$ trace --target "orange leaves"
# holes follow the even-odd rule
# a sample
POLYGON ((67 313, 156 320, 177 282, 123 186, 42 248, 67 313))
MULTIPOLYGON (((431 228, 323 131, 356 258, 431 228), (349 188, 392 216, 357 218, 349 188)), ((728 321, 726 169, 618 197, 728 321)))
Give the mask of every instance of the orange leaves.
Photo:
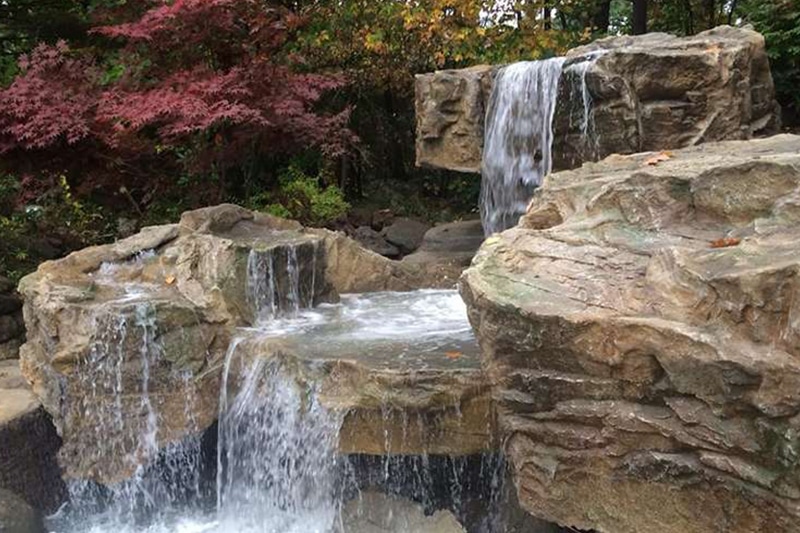
POLYGON ((722 248, 736 246, 741 242, 741 238, 729 237, 722 238, 711 241, 710 246, 712 248, 722 248))
POLYGON ((672 158, 673 153, 669 151, 662 151, 650 157, 644 161, 644 165, 649 166, 654 166, 661 162, 666 161, 672 158))

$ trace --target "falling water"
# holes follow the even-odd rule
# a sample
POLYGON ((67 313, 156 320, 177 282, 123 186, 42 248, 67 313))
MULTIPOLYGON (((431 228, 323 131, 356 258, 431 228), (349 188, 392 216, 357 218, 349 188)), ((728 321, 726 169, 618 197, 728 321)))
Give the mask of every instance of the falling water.
POLYGON ((598 59, 607 53, 604 49, 580 57, 569 65, 565 71, 571 74, 569 97, 570 102, 580 102, 581 106, 571 105, 569 115, 571 132, 577 120, 583 146, 580 149, 580 156, 583 161, 596 160, 598 156, 598 138, 593 107, 593 98, 587 82, 587 75, 598 59), (577 84, 573 79, 577 75, 577 84), (578 117, 574 117, 576 109, 578 117))
POLYGON ((221 416, 219 421, 217 502, 219 523, 225 531, 259 531, 267 533, 326 533, 331 529, 337 516, 339 501, 336 493, 337 445, 342 416, 326 409, 318 402, 313 383, 305 383, 295 378, 279 359, 256 358, 244 366, 238 377, 231 376, 231 368, 237 355, 237 341, 228 353, 220 401, 221 416), (239 391, 232 398, 227 398, 232 380, 239 391))
MULTIPOLYGON (((90 481, 75 480, 69 483, 70 503, 56 518, 56 524, 78 531, 118 528, 121 523, 132 526, 142 519, 167 511, 186 497, 199 499, 199 438, 172 444, 161 450, 158 445, 159 420, 151 390, 151 375, 163 357, 163 347, 159 341, 155 306, 149 302, 139 301, 113 306, 94 318, 96 335, 88 356, 79 366, 81 388, 90 392, 78 398, 84 425, 93 427, 96 435, 93 448, 81 451, 87 464, 101 463, 111 457, 122 458, 120 468, 131 471, 132 475, 124 481, 104 488, 90 481), (122 367, 139 365, 140 383, 125 385, 122 367), (130 407, 124 408, 129 398, 138 398, 138 416, 130 417, 130 407), (138 360, 125 360, 125 353, 138 354, 138 360), (152 468, 157 461, 159 472, 154 472, 152 468)), ((189 373, 172 372, 167 378, 185 392, 185 411, 187 420, 194 421, 195 403, 195 390, 189 373)))
POLYGON ((548 60, 516 63, 503 68, 497 74, 487 110, 482 167, 482 181, 480 207, 484 231, 487 235, 512 227, 524 212, 535 188, 539 185, 552 166, 552 122, 564 58, 553 58, 548 60))
POLYGON ((246 296, 255 316, 256 322, 264 323, 279 317, 295 317, 301 309, 312 306, 314 302, 316 283, 317 256, 320 251, 317 240, 301 244, 292 244, 264 249, 251 248, 247 259, 246 296), (311 255, 302 256, 309 261, 305 268, 301 267, 299 255, 302 246, 306 246, 311 255), (310 275, 310 285, 300 285, 303 274, 310 275))
POLYGON ((503 68, 497 74, 487 109, 483 152, 480 209, 484 232, 488 235, 512 227, 525 211, 535 189, 552 169, 553 123, 562 74, 570 73, 569 77, 564 76, 571 86, 567 92, 571 127, 575 108, 580 116, 578 127, 582 140, 582 160, 591 160, 597 157, 597 137, 595 129, 592 97, 587 82, 587 74, 604 51, 596 51, 570 61, 565 71, 566 58, 561 57, 540 61, 516 63, 503 68))
POLYGON ((246 286, 246 294, 249 302, 255 312, 257 320, 264 320, 277 315, 277 308, 273 249, 262 251, 251 249, 248 256, 246 286))

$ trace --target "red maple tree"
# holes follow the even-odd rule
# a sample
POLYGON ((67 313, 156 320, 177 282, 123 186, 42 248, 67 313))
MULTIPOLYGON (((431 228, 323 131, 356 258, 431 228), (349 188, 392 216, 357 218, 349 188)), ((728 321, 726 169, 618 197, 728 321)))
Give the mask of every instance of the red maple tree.
POLYGON ((226 189, 225 174, 242 165, 247 157, 289 153, 314 147, 331 158, 343 153, 355 139, 347 129, 348 109, 328 114, 318 111, 324 96, 346 83, 342 76, 296 73, 283 49, 303 20, 285 9, 254 0, 176 0, 172 2, 156 2, 134 20, 96 27, 92 32, 121 45, 114 55, 95 59, 88 51, 72 51, 63 41, 54 46, 39 45, 29 57, 20 58, 21 75, 0 94, 0 152, 7 167, 20 174, 35 174, 43 177, 66 174, 82 190, 125 186, 128 191, 139 190, 143 202, 169 185, 168 174, 215 172, 218 191, 226 189))

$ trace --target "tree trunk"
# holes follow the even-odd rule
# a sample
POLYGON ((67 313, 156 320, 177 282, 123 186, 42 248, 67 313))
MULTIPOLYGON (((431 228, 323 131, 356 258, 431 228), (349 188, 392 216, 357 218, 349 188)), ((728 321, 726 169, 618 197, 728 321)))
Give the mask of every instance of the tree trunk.
POLYGON ((634 36, 647 33, 647 0, 633 0, 633 7, 632 28, 634 36))
POLYGON ((705 25, 706 29, 713 28, 716 24, 716 0, 705 0, 705 18, 706 16, 705 25))
POLYGON ((542 12, 543 16, 544 30, 550 30, 552 26, 551 8, 549 4, 545 3, 542 12))
POLYGON ((596 8, 593 19, 593 31, 601 33, 607 33, 610 23, 610 16, 611 0, 598 0, 596 4, 596 8))

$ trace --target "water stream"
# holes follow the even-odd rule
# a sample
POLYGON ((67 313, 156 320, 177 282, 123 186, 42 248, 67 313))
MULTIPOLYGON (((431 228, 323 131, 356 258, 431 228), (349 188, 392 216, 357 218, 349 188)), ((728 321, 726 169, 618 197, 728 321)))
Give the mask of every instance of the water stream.
POLYGON ((542 178, 552 169, 552 126, 564 58, 559 57, 540 61, 522 62, 509 65, 501 69, 496 76, 489 103, 487 107, 482 166, 482 180, 480 208, 484 231, 487 235, 512 227, 524 212, 535 188, 541 184, 542 178))
POLYGON ((514 63, 500 69, 495 78, 486 113, 482 165, 481 193, 479 202, 483 229, 487 236, 514 226, 525 211, 534 191, 553 167, 553 125, 559 93, 567 96, 571 126, 574 119, 574 110, 578 110, 578 129, 581 133, 583 160, 596 159, 597 151, 592 108, 592 99, 587 82, 587 73, 603 52, 595 52, 571 61, 565 71, 566 58, 560 57, 543 60, 514 63), (569 82, 568 90, 559 92, 559 83, 569 82))
MULTIPOLYGON (((298 370, 298 365, 315 365, 319 361, 354 358, 375 369, 477 368, 477 347, 460 297, 454 290, 343 295, 339 303, 310 308, 312 299, 301 297, 297 255, 290 250, 278 256, 271 252, 253 252, 248 259, 246 289, 258 323, 241 330, 231 343, 221 371, 218 423, 210 431, 159 450, 158 439, 163 422, 151 392, 153 375, 163 356, 159 340, 157 307, 142 296, 137 287, 130 287, 97 318, 95 343, 82 371, 85 386, 96 392, 82 399, 84 416, 90 417, 97 433, 97 448, 86 453, 120 455, 134 474, 116 486, 104 487, 85 480, 70 482, 70 502, 48 521, 51 531, 69 533, 156 533, 179 532, 348 533, 360 531, 342 509, 365 486, 379 486, 388 492, 410 496, 430 510, 461 499, 463 493, 494 482, 498 469, 468 486, 467 478, 475 471, 468 459, 420 456, 350 457, 338 454, 339 433, 346 413, 324 407, 312 374, 298 370), (246 343, 275 339, 288 343, 303 358, 260 357, 243 348, 246 343), (122 365, 139 364, 140 383, 123 383, 122 365), (123 404, 138 401, 139 418, 125 421, 123 404), (132 342, 138 347, 139 361, 122 360, 132 342), (209 458, 207 441, 213 437, 213 453, 209 458), (458 352, 458 361, 446 356, 458 352)), ((420 415, 400 413, 404 429, 424 422, 420 415)), ((195 400, 188 386, 184 409, 191 414, 195 400)), ((395 424, 397 413, 386 410, 385 424, 395 424)), ((189 376, 176 375, 171 378, 184 385, 189 376)), ((111 280, 113 271, 107 269, 100 274, 111 280)))

